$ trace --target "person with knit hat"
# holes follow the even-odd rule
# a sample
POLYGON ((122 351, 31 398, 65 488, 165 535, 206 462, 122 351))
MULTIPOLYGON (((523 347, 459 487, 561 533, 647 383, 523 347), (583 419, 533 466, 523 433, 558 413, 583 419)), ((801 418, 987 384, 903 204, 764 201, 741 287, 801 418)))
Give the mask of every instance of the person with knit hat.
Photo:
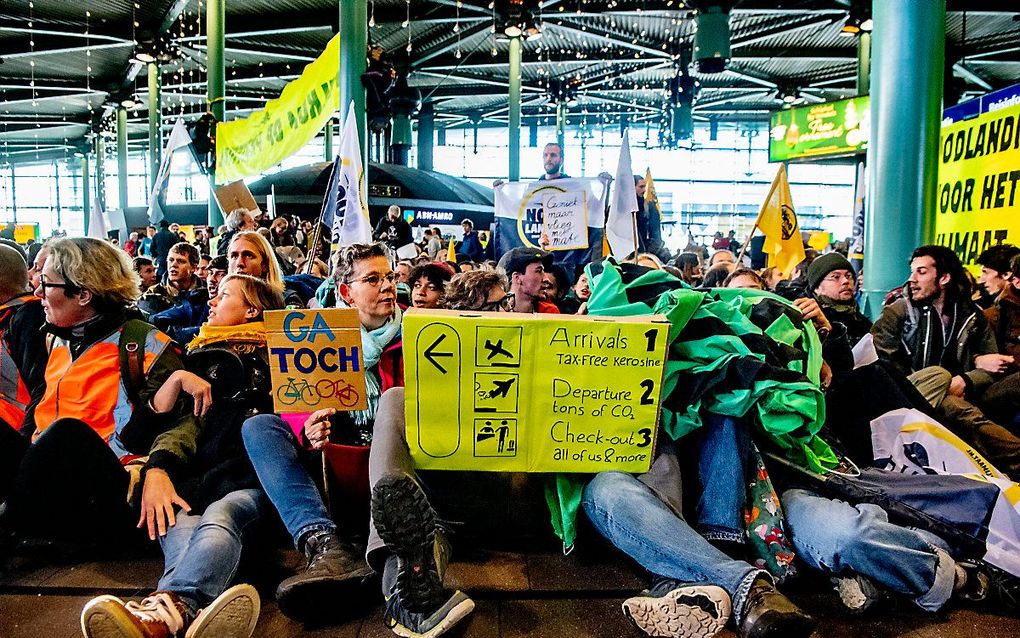
POLYGON ((832 322, 839 322, 847 328, 847 336, 851 345, 856 343, 870 331, 872 322, 858 310, 855 297, 856 275, 849 261, 841 253, 833 252, 818 256, 809 267, 807 273, 809 288, 814 296, 826 317, 832 322))

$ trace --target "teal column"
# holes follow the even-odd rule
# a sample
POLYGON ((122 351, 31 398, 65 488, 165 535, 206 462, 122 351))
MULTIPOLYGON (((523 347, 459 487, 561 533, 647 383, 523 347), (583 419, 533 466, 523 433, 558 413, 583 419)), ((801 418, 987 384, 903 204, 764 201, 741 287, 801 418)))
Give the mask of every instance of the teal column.
POLYGON ((161 133, 161 93, 159 67, 158 63, 154 61, 147 64, 148 82, 148 118, 150 183, 150 188, 155 185, 156 177, 160 166, 162 148, 161 133))
POLYGON ((412 142, 412 131, 410 114, 402 109, 393 112, 391 128, 392 129, 390 151, 392 163, 397 165, 408 166, 408 161, 409 152, 412 142))
POLYGON ((857 51, 857 70, 856 87, 858 95, 864 95, 869 94, 870 90, 871 60, 871 33, 863 31, 858 34, 857 51))
MULTIPOLYGON (((225 67, 224 58, 225 36, 225 0, 207 0, 206 20, 207 38, 207 93, 208 107, 217 122, 225 121, 225 67)), ((223 214, 215 197, 215 170, 210 172, 210 189, 208 203, 208 224, 215 228, 223 224, 223 214)))
POLYGON ((83 222, 83 234, 87 235, 91 209, 90 185, 89 164, 88 154, 83 153, 81 159, 81 174, 82 182, 81 186, 82 194, 82 208, 84 217, 83 222))
POLYGON ((907 259, 915 247, 933 241, 937 185, 937 158, 941 113, 946 13, 946 0, 874 0, 873 5, 874 25, 871 66, 871 137, 867 153, 870 192, 866 202, 864 282, 864 312, 874 320, 881 311, 882 301, 887 291, 903 283, 908 276, 907 259))
POLYGON ((556 101, 556 140, 562 151, 564 149, 565 133, 566 120, 565 105, 562 101, 556 101))
POLYGON ((418 151, 417 155, 418 169, 426 171, 434 171, 434 154, 433 150, 435 127, 435 109, 433 103, 429 102, 424 102, 420 109, 418 119, 418 131, 417 135, 418 151))
POLYGON ((368 15, 367 0, 339 0, 340 45, 338 78, 340 102, 340 111, 345 119, 351 101, 353 100, 358 132, 362 147, 362 155, 366 164, 368 160, 367 145, 366 93, 361 81, 361 76, 365 73, 367 65, 368 15))
POLYGON ((520 177, 520 139, 521 117, 521 62, 522 56, 520 36, 510 37, 509 56, 509 119, 508 123, 509 133, 509 168, 508 175, 509 181, 518 181, 520 177))
POLYGON ((334 158, 333 143, 333 118, 328 119, 324 128, 324 149, 323 153, 325 161, 332 161, 334 158))
POLYGON ((119 209, 126 210, 128 203, 128 165, 127 148, 128 144, 127 121, 127 109, 121 105, 117 110, 116 130, 117 138, 118 195, 119 209))

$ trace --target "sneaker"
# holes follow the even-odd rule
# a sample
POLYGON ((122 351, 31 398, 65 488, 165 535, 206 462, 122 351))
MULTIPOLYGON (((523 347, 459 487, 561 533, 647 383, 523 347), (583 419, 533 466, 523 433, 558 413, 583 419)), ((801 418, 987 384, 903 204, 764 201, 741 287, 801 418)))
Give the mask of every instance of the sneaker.
POLYGON ((992 588, 992 582, 989 573, 983 564, 967 561, 956 561, 956 581, 953 593, 955 597, 971 602, 984 602, 990 595, 992 588))
POLYGON ((184 603, 172 592, 155 592, 140 602, 125 602, 115 596, 105 595, 92 599, 83 609, 81 616, 81 629, 86 638, 170 638, 177 635, 188 627, 193 619, 193 615, 184 603))
POLYGON ((401 473, 385 476, 378 481, 372 492, 372 517, 376 529, 390 551, 397 556, 397 572, 394 591, 386 593, 399 599, 401 605, 409 611, 419 613, 439 608, 443 603, 445 596, 442 583, 442 572, 445 567, 445 543, 436 527, 436 516, 424 493, 416 482, 409 475, 401 473))
POLYGON ((771 582, 760 576, 753 582, 744 602, 742 618, 738 631, 739 638, 808 638, 813 632, 817 622, 774 588, 771 582))
MULTIPOLYGON (((287 617, 301 621, 307 621, 328 616, 336 609, 336 601, 343 600, 350 602, 364 600, 367 605, 368 599, 378 596, 372 585, 373 570, 352 544, 342 542, 334 532, 324 530, 310 534, 305 540, 303 549, 308 562, 306 570, 283 581, 278 587, 276 594, 280 610, 287 617)), ((363 606, 355 602, 352 607, 363 606)))
POLYGON ((887 594, 876 586, 872 580, 860 574, 852 573, 847 575, 832 577, 830 581, 838 595, 841 602, 851 614, 863 614, 887 598, 887 594))
POLYGON ((200 611, 185 634, 185 638, 250 638, 256 626, 260 611, 260 598, 255 588, 247 584, 238 584, 226 590, 211 603, 200 611))
POLYGON ((730 617, 731 603, 729 595, 720 587, 709 585, 684 585, 676 581, 662 580, 640 595, 626 600, 622 606, 624 614, 642 631, 649 636, 680 638, 711 638, 722 629, 730 617))
POLYGON ((387 599, 384 622, 393 633, 404 638, 431 638, 442 635, 452 628, 471 612, 475 606, 473 601, 460 591, 456 591, 432 612, 412 612, 403 607, 399 595, 393 594, 387 599))

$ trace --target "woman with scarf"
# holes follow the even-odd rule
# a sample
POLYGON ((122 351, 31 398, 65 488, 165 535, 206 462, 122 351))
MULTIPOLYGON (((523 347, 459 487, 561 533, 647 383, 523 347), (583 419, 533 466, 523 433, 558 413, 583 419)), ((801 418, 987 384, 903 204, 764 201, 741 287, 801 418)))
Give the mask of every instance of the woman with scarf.
POLYGON ((144 638, 186 635, 190 638, 248 638, 254 629, 261 606, 257 592, 247 583, 228 587, 238 568, 243 544, 249 540, 270 505, 244 449, 241 437, 241 425, 250 415, 272 411, 265 326, 262 320, 264 311, 284 308, 283 294, 264 280, 247 275, 229 275, 222 280, 217 294, 210 302, 209 319, 188 347, 187 370, 174 371, 150 402, 156 413, 171 408, 183 392, 194 396, 197 427, 178 427, 157 438, 144 469, 139 527, 147 527, 150 540, 158 538, 165 556, 165 569, 156 591, 140 602, 125 602, 110 595, 99 596, 86 604, 81 616, 81 628, 87 638, 144 638))
POLYGON ((323 616, 340 602, 371 595, 367 580, 373 572, 353 544, 338 535, 313 476, 321 476, 318 452, 330 443, 358 446, 370 446, 376 410, 381 393, 388 388, 403 385, 401 326, 402 312, 396 301, 395 275, 388 260, 386 246, 357 244, 340 248, 335 260, 334 279, 338 307, 355 309, 359 315, 368 407, 363 411, 339 413, 332 409, 318 410, 307 417, 298 436, 282 418, 267 414, 254 417, 245 422, 243 429, 244 443, 261 483, 292 537, 295 546, 307 559, 307 570, 282 582, 277 591, 278 606, 285 615, 300 620, 323 616))

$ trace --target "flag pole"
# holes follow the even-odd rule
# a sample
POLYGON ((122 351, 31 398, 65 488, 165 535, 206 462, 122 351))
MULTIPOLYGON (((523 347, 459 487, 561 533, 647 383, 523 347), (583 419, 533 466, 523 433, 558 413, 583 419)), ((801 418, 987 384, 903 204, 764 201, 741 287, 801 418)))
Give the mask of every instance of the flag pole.
POLYGON ((608 220, 610 205, 610 199, 611 181, 603 181, 604 190, 604 194, 603 198, 604 202, 604 213, 603 236, 602 244, 603 252, 602 259, 607 258, 611 253, 611 247, 608 242, 608 238, 606 235, 606 223, 608 220))
POLYGON ((746 251, 747 247, 751 240, 757 227, 757 219, 746 240, 742 246, 736 261, 739 268, 742 263, 742 260, 746 251))
MULTIPOLYGON (((327 201, 330 195, 330 191, 327 187, 327 189, 313 234, 313 238, 306 261, 304 266, 305 274, 310 274, 321 237, 322 229, 325 226, 324 217, 327 201)), ((332 182, 337 165, 337 161, 334 159, 327 184, 333 183, 332 182)), ((325 256, 327 265, 332 245, 331 241, 329 248, 325 256)))
POLYGON ((634 263, 637 263, 637 257, 639 253, 639 249, 638 228, 637 219, 638 211, 631 212, 632 220, 632 228, 634 243, 634 249, 633 253, 634 257, 634 263))

